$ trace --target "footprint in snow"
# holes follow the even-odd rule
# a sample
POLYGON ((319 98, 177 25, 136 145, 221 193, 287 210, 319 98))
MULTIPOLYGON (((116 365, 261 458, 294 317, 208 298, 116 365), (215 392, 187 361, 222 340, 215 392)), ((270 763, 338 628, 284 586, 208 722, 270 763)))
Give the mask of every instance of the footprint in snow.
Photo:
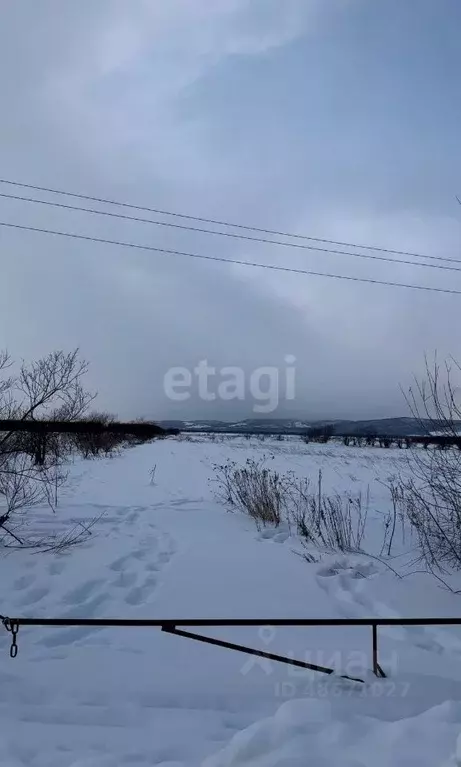
MULTIPOLYGON (((139 548, 141 549, 134 550, 131 555, 134 558, 139 561, 141 561, 147 556, 148 552, 147 548, 139 548)), ((152 544, 152 548, 156 548, 156 544, 152 544)))
POLYGON ((93 579, 87 581, 68 592, 64 596, 62 601, 66 604, 71 604, 78 605, 89 597, 94 591, 94 590, 105 582, 101 579, 93 579))
POLYGON ((107 593, 103 593, 95 596, 87 601, 81 603, 77 603, 64 613, 61 617, 68 618, 96 618, 101 615, 100 607, 105 604, 111 599, 107 593))
POLYGON ((317 576, 324 578, 334 577, 334 576, 338 575, 339 571, 339 570, 332 566, 333 567, 329 567, 321 568, 317 571, 317 576))
POLYGON ((121 588, 129 588, 133 586, 136 582, 138 576, 136 572, 130 572, 121 570, 117 579, 113 581, 113 586, 121 588))
POLYGON ((353 579, 366 579, 378 573, 378 570, 372 562, 351 564, 347 559, 333 562, 332 564, 320 567, 317 571, 317 576, 324 578, 329 578, 340 575, 353 579))
POLYGON ((134 587, 125 597, 126 603, 132 606, 137 606, 145 602, 152 594, 157 582, 156 576, 152 575, 146 578, 144 584, 134 587))
POLYGON ((49 594, 49 588, 42 586, 43 587, 38 586, 29 590, 20 601, 19 604, 22 606, 27 606, 35 604, 41 600, 49 594))
MULTIPOLYGON (((38 640, 37 644, 49 648, 61 647, 71 645, 93 634, 102 630, 101 628, 75 627, 64 630, 55 632, 54 632, 38 640)), ((62 658, 66 656, 58 656, 62 658)))
POLYGON ((130 555, 125 555, 121 557, 120 557, 115 560, 109 565, 109 569, 116 572, 121 572, 124 568, 125 564, 129 561, 130 557, 130 555))
POLYGON ((284 527, 279 527, 277 528, 266 528, 261 531, 258 536, 259 540, 271 540, 277 543, 283 543, 290 537, 290 533, 289 529, 284 529, 284 527))
POLYGON ((35 580, 35 576, 31 574, 29 575, 24 575, 14 581, 13 588, 20 591, 27 589, 35 580))
MULTIPOLYGON (((51 648, 64 647, 73 644, 97 633, 103 630, 103 627, 81 627, 77 626, 51 632, 39 639, 36 644, 44 647, 51 648)), ((66 618, 89 618, 98 617, 101 613, 100 609, 102 605, 109 601, 109 596, 105 594, 101 594, 86 603, 76 606, 64 613, 61 617, 66 618)))
POLYGON ((58 575, 62 573, 65 567, 65 562, 62 560, 57 560, 53 562, 48 566, 48 573, 51 575, 58 575))

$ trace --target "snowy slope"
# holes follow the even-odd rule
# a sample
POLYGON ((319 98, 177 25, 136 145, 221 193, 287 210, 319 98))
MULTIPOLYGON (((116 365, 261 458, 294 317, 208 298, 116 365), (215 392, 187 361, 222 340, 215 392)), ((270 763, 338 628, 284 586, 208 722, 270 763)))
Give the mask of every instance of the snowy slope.
MULTIPOLYGON (((455 764, 456 741, 461 729, 461 633, 454 628, 381 629, 380 660, 390 677, 380 682, 370 675, 370 637, 368 628, 277 628, 211 629, 208 634, 294 656, 367 677, 368 683, 362 686, 161 633, 157 629, 20 628, 18 659, 8 658, 9 636, 0 633, 0 766, 19 767, 115 767, 124 765, 299 767, 306 765, 434 767, 455 764)), ((405 467, 405 452, 306 445, 297 440, 259 442, 238 437, 212 440, 198 436, 189 440, 169 439, 124 452, 120 458, 77 463, 72 467, 73 481, 63 495, 56 519, 46 509, 33 514, 38 527, 74 519, 88 520, 103 513, 90 542, 63 555, 15 553, 1 559, 2 613, 27 616, 112 617, 330 617, 388 615, 458 615, 461 597, 442 590, 424 574, 401 580, 371 557, 329 555, 310 565, 295 553, 300 547, 287 528, 259 533, 249 519, 222 509, 213 495, 213 464, 266 455, 275 467, 315 479, 321 467, 324 488, 351 492, 371 490, 371 549, 382 526, 382 513, 390 504, 381 481, 405 467), (156 464, 155 485, 150 484, 150 471, 156 464)))

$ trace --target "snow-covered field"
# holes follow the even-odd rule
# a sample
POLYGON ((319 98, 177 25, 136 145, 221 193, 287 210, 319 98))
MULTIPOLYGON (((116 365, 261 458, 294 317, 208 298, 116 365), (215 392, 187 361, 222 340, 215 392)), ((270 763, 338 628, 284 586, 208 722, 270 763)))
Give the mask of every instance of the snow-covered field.
MULTIPOLYGON (((461 632, 455 628, 380 628, 380 661, 389 676, 379 681, 369 674, 371 645, 370 628, 232 628, 209 630, 210 635, 293 656, 367 678, 364 686, 162 633, 154 628, 22 628, 19 633, 19 656, 13 661, 8 654, 10 636, 0 633, 0 764, 10 767, 98 767, 135 766, 272 767, 445 767, 461 763, 461 748, 456 761, 457 739, 461 729, 461 632)), ((34 524, 43 528, 102 515, 89 542, 62 555, 15 552, 1 558, 2 614, 35 617, 199 618, 431 616, 458 616, 461 596, 449 593, 427 575, 415 574, 401 580, 373 557, 327 554, 310 564, 297 555, 299 543, 286 527, 258 532, 249 517, 225 511, 213 495, 213 464, 267 456, 273 467, 316 479, 321 467, 324 492, 370 493, 370 552, 381 534, 384 513, 389 507, 388 491, 380 481, 406 469, 406 451, 303 444, 300 440, 207 439, 197 435, 189 440, 170 439, 129 450, 112 459, 76 463, 56 516, 45 510, 34 510, 34 524), (154 485, 149 474, 156 464, 154 485)))

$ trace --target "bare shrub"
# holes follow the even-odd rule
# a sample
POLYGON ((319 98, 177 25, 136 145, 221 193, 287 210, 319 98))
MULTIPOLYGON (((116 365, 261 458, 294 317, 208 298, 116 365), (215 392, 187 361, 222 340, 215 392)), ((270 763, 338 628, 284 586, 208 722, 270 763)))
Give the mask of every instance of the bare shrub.
POLYGON ((258 526, 273 525, 277 526, 284 520, 295 527, 306 549, 311 546, 329 551, 360 552, 367 520, 369 493, 364 505, 361 496, 324 495, 322 491, 322 476, 320 471, 317 488, 311 488, 309 480, 296 478, 292 472, 281 474, 264 466, 265 458, 258 461, 248 459, 243 468, 232 462, 215 467, 218 499, 231 509, 242 511, 250 516, 258 526))
POLYGON ((405 544, 406 532, 408 517, 406 510, 406 497, 405 484, 402 478, 393 476, 388 478, 387 482, 381 482, 387 489, 391 498, 392 508, 385 516, 384 523, 384 533, 380 556, 386 555, 388 557, 392 557, 392 548, 397 528, 397 523, 400 522, 402 543, 405 544))
POLYGON ((424 438, 422 451, 413 445, 410 451, 411 477, 402 479, 402 499, 407 517, 418 538, 421 562, 431 571, 442 571, 446 566, 461 570, 461 454, 456 445, 459 438, 461 407, 458 396, 459 388, 453 379, 454 373, 461 371, 460 365, 452 359, 446 360, 443 367, 439 366, 436 355, 432 364, 425 360, 425 374, 422 380, 415 379, 415 384, 405 396, 414 417, 418 420, 421 431, 433 436, 424 438), (430 439, 434 441, 434 447, 429 447, 430 439), (446 447, 446 449, 436 449, 436 442, 438 447, 446 447))
POLYGON ((218 498, 231 508, 247 514, 254 520, 257 526, 273 525, 278 526, 282 520, 288 495, 288 487, 287 478, 275 471, 264 466, 264 457, 259 461, 248 459, 243 467, 239 466, 233 461, 223 465, 215 465, 218 498))
POLYGON ((305 441, 307 442, 311 441, 320 443, 325 445, 333 437, 334 433, 334 426, 331 424, 323 424, 323 425, 314 427, 310 427, 307 431, 305 435, 305 441))
POLYGON ((104 430, 94 430, 89 429, 88 432, 77 432, 69 435, 70 441, 74 448, 84 459, 93 458, 103 455, 106 456, 118 449, 128 439, 127 435, 108 431, 105 429, 110 428, 110 424, 116 421, 116 416, 112 414, 108 413, 94 411, 85 418, 85 422, 98 427, 104 427, 104 430))
POLYGON ((349 494, 343 495, 337 493, 330 495, 324 495, 322 488, 322 475, 320 470, 317 487, 312 489, 308 479, 298 480, 292 484, 290 489, 291 503, 291 516, 304 546, 320 548, 328 551, 357 552, 362 551, 362 545, 367 519, 369 500, 369 491, 364 505, 361 493, 353 497, 349 494))
MULTIPOLYGON (((56 508, 58 490, 66 479, 63 442, 50 440, 50 435, 43 435, 12 432, 2 432, 0 438, 0 536, 4 539, 12 539, 18 544, 25 545, 25 540, 17 529, 29 508, 40 503, 56 508)), ((34 422, 46 418, 58 418, 62 420, 71 420, 80 416, 94 396, 84 389, 81 380, 87 369, 87 364, 80 359, 77 350, 70 353, 54 352, 29 365, 22 364, 17 375, 5 375, 13 365, 7 352, 0 353, 0 370, 4 374, 0 384, 0 418, 34 422)))
POLYGON ((439 462, 433 460, 433 456, 429 451, 418 459, 417 470, 423 469, 424 474, 402 480, 402 502, 406 516, 418 539, 420 555, 419 559, 430 569, 443 571, 446 566, 459 570, 461 566, 461 478, 454 470, 454 457, 450 456, 442 470, 439 462))
POLYGON ((366 443, 366 445, 370 447, 374 446, 377 438, 377 435, 375 431, 371 429, 368 429, 365 435, 366 443))

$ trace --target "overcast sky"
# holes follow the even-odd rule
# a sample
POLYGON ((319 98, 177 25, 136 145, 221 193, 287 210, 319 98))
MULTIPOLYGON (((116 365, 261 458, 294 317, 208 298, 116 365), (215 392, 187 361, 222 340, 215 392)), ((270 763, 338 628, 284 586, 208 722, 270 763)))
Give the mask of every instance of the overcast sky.
MULTIPOLYGON (((0 177, 248 225, 461 259, 461 208, 454 197, 461 192, 460 0, 88 0, 3 0, 0 30, 0 177)), ((425 352, 460 357, 461 296, 292 274, 145 252, 0 227, 0 345, 17 358, 32 359, 52 350, 78 348, 91 365, 88 384, 99 391, 99 406, 124 416, 237 418, 254 415, 254 400, 248 391, 243 401, 200 400, 193 375, 189 400, 171 401, 164 393, 164 377, 171 366, 192 369, 203 359, 218 370, 208 387, 217 392, 222 367, 241 366, 247 385, 252 371, 264 365, 278 368, 283 381, 286 354, 296 356, 296 398, 281 401, 272 416, 379 417, 407 414, 400 390, 421 367, 425 352)), ((54 209, 0 198, 0 220, 222 257, 353 276, 461 290, 460 273, 275 246, 54 209)), ((0 184, 0 192, 27 195, 27 191, 0 184)))

